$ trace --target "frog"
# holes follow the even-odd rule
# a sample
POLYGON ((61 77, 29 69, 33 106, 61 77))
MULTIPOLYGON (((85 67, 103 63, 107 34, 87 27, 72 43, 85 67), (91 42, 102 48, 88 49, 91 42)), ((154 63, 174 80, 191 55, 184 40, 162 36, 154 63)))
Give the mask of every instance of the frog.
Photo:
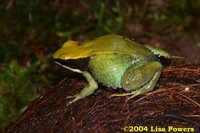
POLYGON ((139 44, 128 38, 118 35, 113 34, 111 35, 106 35, 102 36, 90 41, 85 42, 69 40, 64 43, 62 47, 53 54, 53 58, 57 64, 71 71, 81 74, 87 79, 88 85, 86 86, 77 94, 68 96, 67 99, 71 99, 67 105, 69 105, 81 99, 83 99, 93 94, 98 88, 98 83, 115 90, 122 87, 125 92, 123 93, 111 94, 110 98, 124 96, 128 96, 127 101, 139 95, 141 95, 151 91, 154 89, 160 77, 162 70, 163 66, 161 62, 161 57, 165 59, 171 59, 171 56, 167 52, 160 48, 155 47, 150 45, 143 45, 139 44), (87 59, 86 65, 87 69, 83 69, 61 63, 63 61, 78 61, 82 59, 87 59))

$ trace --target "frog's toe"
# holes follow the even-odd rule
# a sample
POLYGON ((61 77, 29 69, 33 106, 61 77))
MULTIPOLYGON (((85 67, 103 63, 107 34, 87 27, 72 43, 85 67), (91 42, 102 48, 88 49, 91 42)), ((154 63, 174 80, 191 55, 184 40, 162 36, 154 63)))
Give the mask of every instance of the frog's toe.
POLYGON ((71 99, 76 97, 77 95, 78 94, 74 95, 71 95, 66 97, 66 99, 71 99))
POLYGON ((133 91, 135 92, 131 94, 134 94, 132 95, 126 99, 126 102, 135 97, 141 94, 141 92, 139 91, 133 91))
POLYGON ((75 100, 74 98, 73 100, 72 100, 68 102, 67 103, 66 105, 68 106, 76 101, 75 100))
POLYGON ((72 100, 68 102, 67 101, 67 106, 68 106, 73 103, 77 101, 78 100, 80 99, 77 99, 77 94, 75 95, 67 96, 66 99, 72 99, 74 100, 72 100), (73 99, 73 98, 74 98, 75 99, 73 99))
POLYGON ((126 96, 133 95, 133 92, 129 92, 131 93, 127 93, 115 94, 111 94, 109 98, 115 97, 119 97, 126 96))
POLYGON ((82 99, 79 95, 75 94, 77 95, 68 96, 67 99, 71 99, 74 98, 74 99, 68 102, 67 105, 67 106, 81 99, 82 99))
POLYGON ((141 92, 139 90, 135 90, 137 91, 133 91, 128 93, 114 94, 111 94, 109 98, 116 97, 129 96, 126 100, 126 102, 135 97, 139 95, 140 95, 141 92))

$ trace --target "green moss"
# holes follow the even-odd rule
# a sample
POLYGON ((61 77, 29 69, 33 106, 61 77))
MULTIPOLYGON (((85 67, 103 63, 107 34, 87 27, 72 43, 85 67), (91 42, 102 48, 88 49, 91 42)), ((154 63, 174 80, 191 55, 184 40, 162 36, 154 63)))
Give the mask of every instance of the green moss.
POLYGON ((8 123, 16 119, 26 108, 37 96, 38 92, 42 86, 36 84, 41 84, 42 80, 43 81, 41 77, 37 75, 38 73, 38 69, 41 64, 40 60, 34 63, 29 67, 20 66, 17 62, 18 61, 14 60, 10 62, 9 66, 0 68, 0 85, 1 83, 0 90, 0 119, 1 123, 0 124, 4 123, 8 123), (38 79, 36 81, 36 74, 38 79))

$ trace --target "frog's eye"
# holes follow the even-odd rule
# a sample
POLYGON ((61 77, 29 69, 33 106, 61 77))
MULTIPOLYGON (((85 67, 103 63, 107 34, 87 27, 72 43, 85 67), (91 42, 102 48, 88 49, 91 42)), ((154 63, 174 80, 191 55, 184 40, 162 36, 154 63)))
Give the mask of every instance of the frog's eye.
POLYGON ((86 42, 82 41, 79 41, 77 45, 80 46, 84 44, 86 42))

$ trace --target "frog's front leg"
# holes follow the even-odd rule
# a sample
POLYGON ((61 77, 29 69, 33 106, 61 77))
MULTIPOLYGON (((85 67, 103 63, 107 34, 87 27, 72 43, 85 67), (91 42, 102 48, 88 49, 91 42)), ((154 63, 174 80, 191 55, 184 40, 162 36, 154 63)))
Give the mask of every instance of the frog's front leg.
POLYGON ((88 85, 84 88, 81 90, 81 92, 73 96, 69 96, 66 98, 70 99, 68 98, 75 98, 66 105, 68 105, 79 100, 84 98, 92 94, 92 92, 93 94, 95 90, 98 89, 98 86, 96 82, 93 78, 89 72, 82 72, 82 73, 86 78, 87 82, 88 80, 88 85))
POLYGON ((132 98, 141 94, 143 94, 152 90, 153 90, 159 78, 161 73, 162 67, 161 63, 156 61, 151 61, 153 62, 138 62, 135 64, 134 64, 127 69, 122 78, 122 86, 128 93, 119 94, 115 94, 111 95, 111 97, 116 96, 126 96, 131 95, 127 100, 131 99, 132 98))

